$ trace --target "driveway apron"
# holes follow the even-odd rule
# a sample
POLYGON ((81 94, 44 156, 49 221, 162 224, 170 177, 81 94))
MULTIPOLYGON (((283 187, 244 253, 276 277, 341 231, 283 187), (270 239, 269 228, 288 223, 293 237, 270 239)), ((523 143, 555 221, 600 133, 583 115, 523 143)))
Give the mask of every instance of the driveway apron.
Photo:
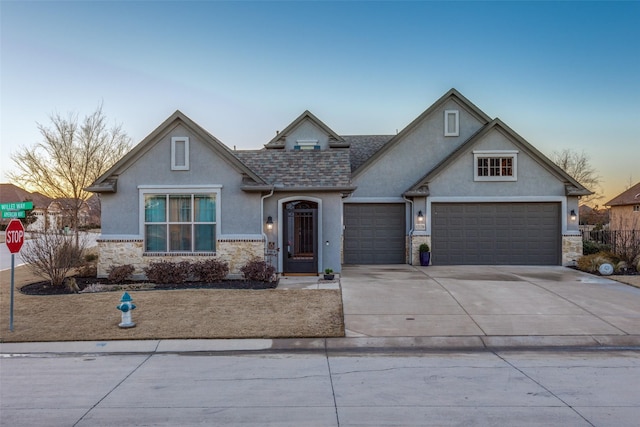
POLYGON ((556 266, 440 266, 418 267, 403 265, 364 266, 344 266, 341 279, 347 337, 393 337, 494 336, 579 336, 608 337, 640 334, 640 289, 564 267, 556 266))

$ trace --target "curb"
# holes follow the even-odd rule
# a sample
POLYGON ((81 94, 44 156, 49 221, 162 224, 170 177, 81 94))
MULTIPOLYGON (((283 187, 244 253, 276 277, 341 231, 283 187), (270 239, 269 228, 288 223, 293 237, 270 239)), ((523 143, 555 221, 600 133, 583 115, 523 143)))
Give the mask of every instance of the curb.
POLYGON ((156 340, 110 341, 37 342, 19 343, 0 343, 0 355, 12 357, 33 355, 140 354, 233 353, 286 352, 312 352, 327 353, 340 352, 363 353, 400 352, 438 352, 528 350, 528 351, 579 350, 629 350, 640 351, 640 335, 630 335, 614 336, 472 336, 450 337, 376 337, 334 338, 266 339, 190 340, 156 340))

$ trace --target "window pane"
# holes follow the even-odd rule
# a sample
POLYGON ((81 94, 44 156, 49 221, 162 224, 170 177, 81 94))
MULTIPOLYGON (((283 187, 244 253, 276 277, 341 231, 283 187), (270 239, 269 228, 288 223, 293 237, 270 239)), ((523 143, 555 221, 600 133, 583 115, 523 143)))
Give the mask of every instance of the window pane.
POLYGON ((166 222, 166 196, 162 195, 146 195, 145 198, 145 222, 166 222))
POLYGON ((452 134, 456 132, 456 115, 450 112, 447 116, 447 133, 452 134))
POLYGON ((187 195, 169 195, 169 222, 191 222, 191 196, 187 195))
POLYGON ((191 225, 187 224, 172 224, 169 226, 170 236, 170 246, 169 251, 191 251, 191 225))
POLYGON ((216 222, 215 213, 215 195, 194 195, 194 205, 195 213, 194 222, 216 222))
POLYGON ((175 166, 182 167, 186 166, 186 141, 182 140, 174 140, 175 148, 175 166))
POLYGON ((211 224, 200 224, 194 226, 195 230, 195 251, 206 251, 211 252, 215 251, 215 225, 211 224))
POLYGON ((145 244, 145 251, 150 252, 164 252, 167 250, 166 243, 166 225, 145 225, 145 235, 146 239, 145 244))

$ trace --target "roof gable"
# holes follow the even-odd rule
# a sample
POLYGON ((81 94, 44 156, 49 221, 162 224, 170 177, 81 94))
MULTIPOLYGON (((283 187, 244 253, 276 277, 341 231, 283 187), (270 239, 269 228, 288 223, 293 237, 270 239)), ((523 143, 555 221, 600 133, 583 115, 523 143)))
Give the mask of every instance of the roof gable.
POLYGON ((430 116, 439 110, 447 102, 452 99, 469 113, 478 119, 481 123, 488 123, 492 119, 454 88, 452 88, 397 134, 387 142, 376 152, 372 155, 354 171, 354 178, 364 171, 368 167, 382 157, 391 149, 398 144, 412 131, 430 116))
POLYGON ((286 137, 302 124, 303 122, 307 121, 313 124, 327 134, 329 141, 329 146, 333 148, 344 147, 348 147, 343 138, 340 136, 309 111, 307 109, 283 130, 277 133, 275 137, 265 145, 265 148, 272 149, 281 149, 285 148, 285 143, 286 137))
POLYGON ((554 175, 559 179, 565 182, 565 186, 567 195, 576 196, 580 196, 592 194, 592 192, 583 186, 552 161, 530 144, 523 138, 499 119, 497 118, 487 124, 465 142, 408 189, 405 193, 406 196, 428 195, 428 183, 445 170, 462 156, 470 151, 480 140, 493 131, 497 131, 501 132, 519 148, 530 156, 539 164, 554 175))
POLYGON ((201 142, 212 150, 240 173, 259 184, 264 184, 264 180, 239 160, 228 147, 200 126, 178 110, 175 112, 117 162, 106 172, 87 188, 87 191, 98 192, 116 192, 117 188, 117 179, 119 175, 140 159, 157 143, 177 126, 182 125, 189 131, 198 137, 201 142))
POLYGON ((612 206, 633 205, 640 204, 640 182, 639 182, 633 186, 612 199, 609 202, 605 203, 605 206, 612 206))

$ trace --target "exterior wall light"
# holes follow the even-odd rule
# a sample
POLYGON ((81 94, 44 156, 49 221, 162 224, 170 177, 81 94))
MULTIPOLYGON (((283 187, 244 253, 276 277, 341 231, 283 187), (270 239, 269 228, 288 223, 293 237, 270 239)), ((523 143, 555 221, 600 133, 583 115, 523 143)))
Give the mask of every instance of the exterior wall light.
POLYGON ((419 222, 423 222, 424 220, 424 216, 421 210, 418 213, 417 217, 418 221, 419 222))
POLYGON ((570 213, 570 217, 571 221, 575 221, 577 218, 577 217, 576 213, 574 209, 572 209, 570 213))
POLYGON ((266 226, 268 230, 272 230, 273 228, 273 220, 272 216, 268 216, 266 223, 266 226))

